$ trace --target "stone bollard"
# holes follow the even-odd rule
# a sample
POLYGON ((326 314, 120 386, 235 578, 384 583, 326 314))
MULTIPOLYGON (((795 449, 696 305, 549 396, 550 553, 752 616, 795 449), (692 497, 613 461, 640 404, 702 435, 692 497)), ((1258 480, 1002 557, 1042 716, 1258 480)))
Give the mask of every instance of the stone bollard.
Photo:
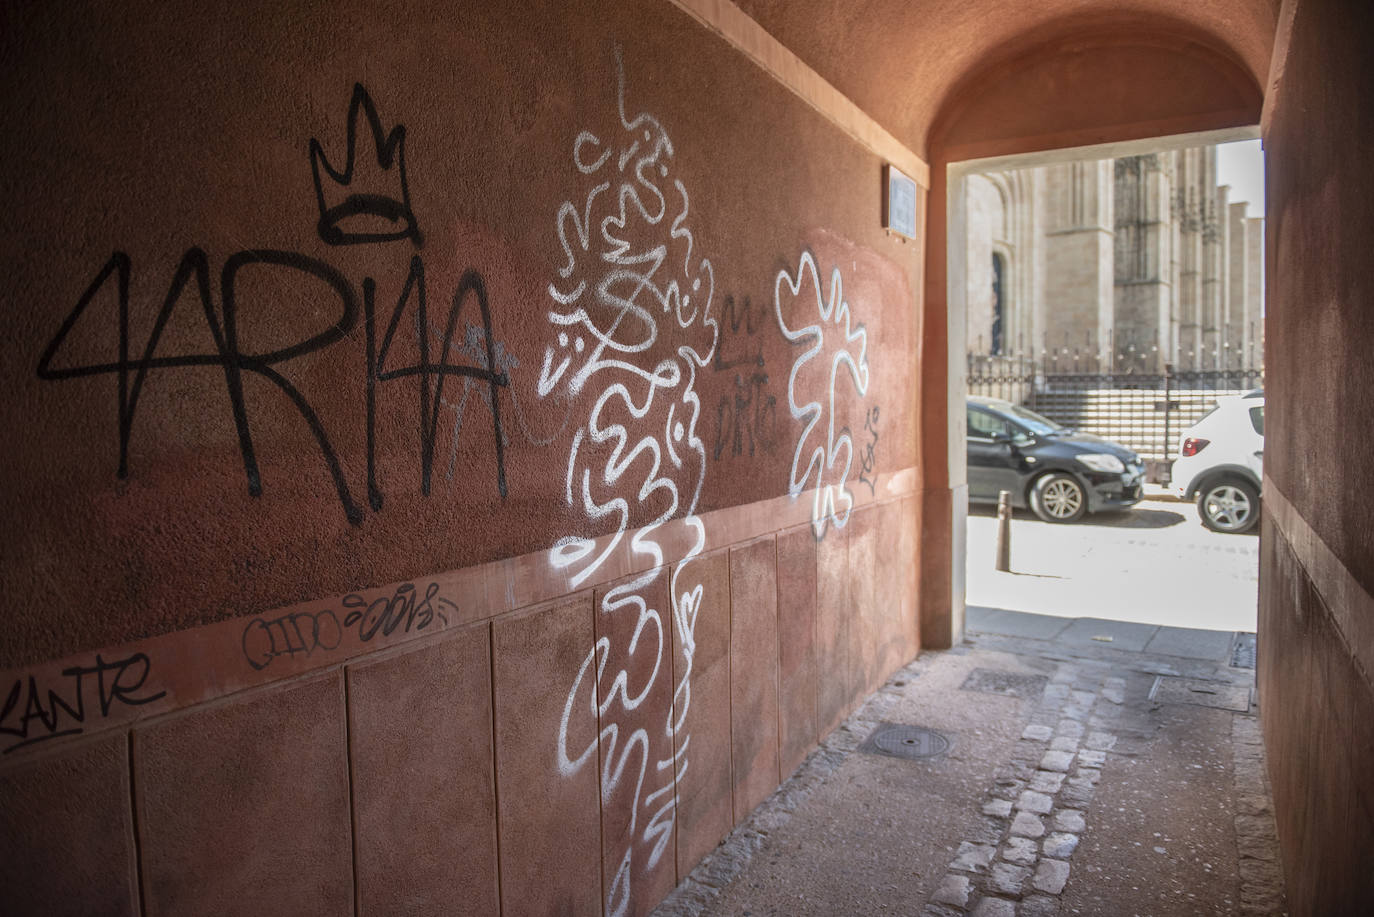
POLYGON ((1010 504, 1010 492, 1002 489, 999 493, 997 516, 998 520, 996 551, 996 571, 1010 572, 1010 526, 1012 515, 1012 510, 1010 504))

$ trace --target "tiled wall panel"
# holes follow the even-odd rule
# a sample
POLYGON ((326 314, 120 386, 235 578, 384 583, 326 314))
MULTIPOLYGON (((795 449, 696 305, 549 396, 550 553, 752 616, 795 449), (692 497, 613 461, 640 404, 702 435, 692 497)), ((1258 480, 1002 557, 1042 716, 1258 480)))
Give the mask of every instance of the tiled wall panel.
POLYGON ((776 540, 770 536, 730 550, 732 752, 734 760, 734 818, 738 823, 773 791, 779 783, 777 702, 778 656, 776 557, 776 540))
POLYGON ((483 624, 457 632, 421 649, 353 665, 347 671, 360 914, 444 913, 459 901, 474 914, 498 912, 496 829, 490 674, 489 626, 483 624))
POLYGON ((779 534, 777 538, 777 592, 779 643, 779 720, 780 772, 784 779, 795 770, 818 741, 816 707, 817 683, 816 607, 817 601, 816 543, 808 524, 779 534))
POLYGON ((697 558, 680 568, 676 591, 679 596, 700 586, 700 597, 694 614, 674 618, 674 658, 690 660, 687 689, 679 692, 676 702, 680 726, 676 737, 678 760, 677 856, 679 877, 684 876, 733 828, 731 739, 729 553, 723 550, 697 558))
POLYGON ((601 913, 601 851, 596 708, 592 593, 586 592, 499 620, 492 624, 493 693, 494 697, 502 913, 597 915, 601 913))
POLYGON ((219 705, 210 705, 133 731, 134 774, 147 915, 292 915, 330 917, 353 910, 353 875, 343 675, 339 670, 322 676, 219 705))
POLYGON ((134 915, 139 913, 126 736, 117 735, 71 747, 56 756, 42 758, 0 775, 0 912, 18 915, 134 915))

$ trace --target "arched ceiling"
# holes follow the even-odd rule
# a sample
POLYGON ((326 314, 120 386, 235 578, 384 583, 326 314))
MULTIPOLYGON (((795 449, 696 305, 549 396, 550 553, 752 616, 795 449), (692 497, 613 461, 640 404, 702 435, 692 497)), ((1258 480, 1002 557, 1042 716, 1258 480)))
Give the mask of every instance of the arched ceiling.
MULTIPOLYGON (((1050 55, 1094 45, 1116 49, 1137 40, 1158 45, 1163 38, 1195 60, 1200 51, 1213 56, 1232 83, 1237 73, 1250 81, 1249 95, 1261 92, 1266 83, 1280 0, 911 0, 736 0, 741 9, 918 154, 927 155, 931 129, 939 117, 947 121, 951 98, 978 82, 979 75, 1042 47, 1050 55)), ((1122 81, 1133 78, 1123 64, 1122 81)))

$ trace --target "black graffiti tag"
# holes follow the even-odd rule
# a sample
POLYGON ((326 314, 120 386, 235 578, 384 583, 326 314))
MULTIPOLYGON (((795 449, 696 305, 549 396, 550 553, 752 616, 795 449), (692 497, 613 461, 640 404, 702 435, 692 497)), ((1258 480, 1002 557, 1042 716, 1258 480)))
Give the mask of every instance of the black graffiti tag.
POLYGON ((721 339, 711 366, 717 372, 734 370, 734 390, 721 396, 716 406, 713 458, 718 460, 723 456, 755 455, 756 451, 772 452, 776 439, 776 396, 764 390, 769 381, 762 350, 762 343, 753 339, 761 325, 748 295, 738 302, 735 297, 726 295, 721 320, 721 339), (725 355, 729 343, 734 343, 735 356, 728 359, 725 355))
POLYGON ((765 390, 769 377, 761 372, 755 372, 746 377, 741 374, 736 374, 734 391, 721 397, 717 405, 714 456, 718 461, 725 452, 732 456, 755 455, 756 450, 771 453, 776 441, 776 397, 765 390))
POLYGON ((97 653, 94 665, 69 667, 62 670, 63 683, 41 686, 33 675, 16 679, 7 693, 0 709, 0 736, 15 740, 4 748, 4 755, 29 745, 65 736, 81 734, 89 720, 108 718, 116 706, 142 706, 164 697, 167 692, 145 693, 143 689, 151 670, 150 658, 144 653, 134 653, 126 657, 109 661, 97 653), (87 708, 93 690, 95 705, 87 708))
POLYGON ((240 637, 244 655, 255 670, 263 670, 277 657, 303 655, 308 657, 318 650, 332 650, 338 648, 342 635, 342 630, 333 610, 326 609, 319 612, 292 612, 272 619, 255 618, 248 623, 240 637))
MULTIPOLYGON (((495 442, 497 490, 507 496, 503 435, 497 391, 510 383, 495 361, 491 311, 485 280, 475 269, 463 272, 449 305, 437 356, 432 358, 423 261, 412 255, 409 273, 379 341, 375 280, 364 277, 361 297, 346 276, 333 265, 297 252, 262 249, 239 250, 224 261, 213 288, 210 256, 198 246, 186 251, 175 269, 147 339, 138 347, 130 338, 132 257, 116 250, 86 288, 40 356, 36 375, 47 382, 110 375, 117 381, 118 478, 129 477, 129 448, 141 393, 154 374, 193 367, 216 367, 222 372, 249 493, 258 498, 264 491, 243 377, 257 376, 286 398, 311 433, 349 523, 360 525, 365 511, 352 494, 331 434, 283 365, 331 347, 348 338, 362 319, 365 343, 367 501, 374 511, 382 509, 383 495, 376 473, 376 392, 380 382, 417 379, 421 492, 429 496, 440 402, 446 378, 457 376, 486 385, 495 442), (244 274, 256 275, 252 290, 297 288, 302 277, 317 285, 329 305, 329 324, 295 343, 265 352, 248 352, 239 342, 259 335, 246 334, 240 318, 240 291, 244 274), (92 306, 112 284, 118 306, 112 325, 98 330, 117 341, 115 359, 69 365, 59 363, 64 347, 77 324, 94 322, 92 306), (160 351, 164 331, 187 291, 193 293, 214 345, 209 352, 168 354, 160 351), (476 301, 487 350, 485 365, 463 365, 448 360, 459 318, 469 301, 476 301), (404 320, 412 312, 419 358, 407 365, 385 366, 404 320)), ((316 231, 332 247, 409 240, 418 248, 423 242, 411 205, 405 170, 403 125, 385 134, 370 97, 359 84, 350 105, 345 169, 331 168, 318 141, 311 140, 312 169, 321 216, 316 231), (353 186, 358 119, 367 118, 379 168, 397 184, 396 194, 353 186), (339 185, 326 188, 325 177, 339 185)), ((256 302, 255 315, 274 315, 289 307, 289 301, 256 302)))
POLYGON ((874 473, 876 464, 876 447, 879 437, 877 426, 880 412, 878 406, 873 406, 867 411, 864 428, 871 436, 870 441, 865 444, 860 454, 860 471, 859 480, 870 488, 870 495, 876 494, 876 477, 874 473))
POLYGON ((417 599, 418 595, 412 582, 399 585, 394 594, 371 600, 357 594, 350 594, 344 597, 342 604, 348 611, 344 619, 345 628, 356 627, 358 639, 367 644, 378 635, 389 636, 398 629, 403 633, 424 631, 438 620, 440 626, 447 626, 448 620, 445 610, 455 611, 456 607, 448 600, 437 596, 439 585, 430 582, 423 597, 417 599))

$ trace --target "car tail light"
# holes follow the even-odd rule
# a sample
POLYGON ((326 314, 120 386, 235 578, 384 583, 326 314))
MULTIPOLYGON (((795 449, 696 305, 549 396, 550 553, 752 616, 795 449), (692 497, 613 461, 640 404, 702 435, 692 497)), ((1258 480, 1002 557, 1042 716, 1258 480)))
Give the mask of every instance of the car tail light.
POLYGON ((1195 455, 1200 452, 1208 445, 1210 441, 1206 439, 1189 437, 1185 439, 1182 445, 1181 454, 1184 458, 1195 455))

